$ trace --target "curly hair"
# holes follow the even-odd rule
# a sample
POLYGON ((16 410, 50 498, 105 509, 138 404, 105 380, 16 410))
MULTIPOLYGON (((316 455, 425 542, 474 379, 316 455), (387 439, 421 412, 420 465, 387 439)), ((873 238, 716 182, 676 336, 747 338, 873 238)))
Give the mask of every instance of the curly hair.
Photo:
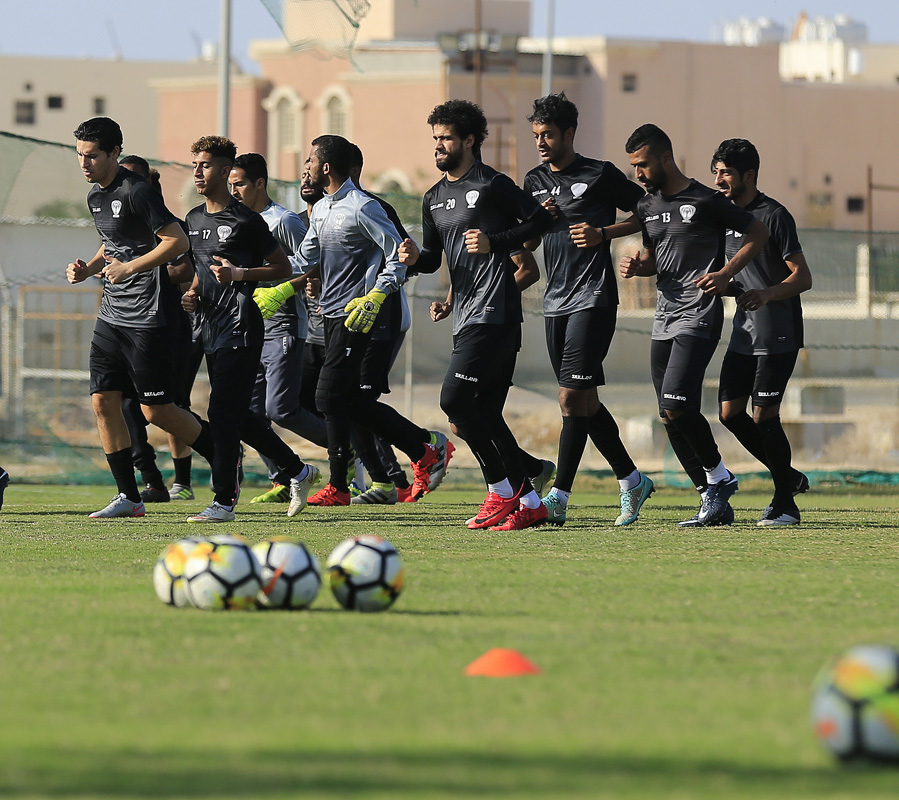
POLYGON ((214 135, 202 137, 192 144, 190 153, 194 155, 203 152, 209 153, 214 158, 221 158, 232 164, 236 158, 237 152, 236 146, 231 140, 221 136, 214 135))
POLYGON ((474 103, 466 100, 453 99, 435 107, 427 119, 427 124, 431 126, 438 125, 444 125, 452 128, 456 135, 464 140, 470 135, 474 136, 475 143, 473 149, 476 155, 480 153, 481 146, 488 135, 487 120, 481 107, 474 103))

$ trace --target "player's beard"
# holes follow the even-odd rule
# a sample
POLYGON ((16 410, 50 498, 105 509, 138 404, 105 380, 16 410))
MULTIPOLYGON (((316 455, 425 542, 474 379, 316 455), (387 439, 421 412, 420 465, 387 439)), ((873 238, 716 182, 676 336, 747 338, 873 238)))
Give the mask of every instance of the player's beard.
POLYGON ((452 171, 462 164, 464 152, 463 150, 458 150, 456 151, 445 153, 443 160, 436 160, 436 165, 439 170, 446 172, 452 171))

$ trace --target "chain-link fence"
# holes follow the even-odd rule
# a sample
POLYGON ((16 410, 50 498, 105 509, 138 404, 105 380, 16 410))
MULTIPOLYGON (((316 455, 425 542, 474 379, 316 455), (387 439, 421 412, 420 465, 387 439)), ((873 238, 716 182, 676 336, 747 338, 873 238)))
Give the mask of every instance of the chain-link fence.
MULTIPOLYGON (((66 477, 81 464, 97 463, 96 431, 88 397, 87 354, 100 294, 100 282, 72 287, 64 279, 67 262, 94 254, 99 241, 84 200, 89 188, 79 172, 73 148, 0 133, 0 457, 20 462, 20 473, 66 477), (71 461, 58 468, 46 467, 64 451, 71 461)), ((799 232, 814 278, 814 288, 804 296, 806 343, 781 409, 799 463, 813 467, 845 467, 882 472, 899 471, 899 234, 809 230, 799 232)), ((601 391, 635 456, 659 463, 665 459, 665 438, 659 426, 649 374, 649 337, 656 290, 652 279, 620 281, 621 302, 617 335, 606 363, 607 386, 601 391)), ((414 321, 394 372, 392 402, 424 424, 447 427, 435 400, 451 348, 449 324, 433 325, 428 319, 427 304, 446 295, 447 279, 444 272, 413 279, 407 287, 414 321)), ((526 330, 507 413, 527 447, 549 458, 555 453, 559 427, 556 392, 542 334, 542 281, 525 294, 526 330)), ((189 166, 156 162, 168 206, 180 216, 198 203, 189 166)), ((387 195, 414 236, 420 231, 420 197, 387 195)), ((717 368, 727 340, 727 326, 718 356, 709 368, 704 410, 715 419, 717 368)), ((269 192, 287 207, 300 208, 298 185, 273 181, 269 192)), ((738 460, 747 458, 722 430, 719 439, 726 454, 738 460)), ((638 237, 614 242, 614 257, 639 249, 638 237)))

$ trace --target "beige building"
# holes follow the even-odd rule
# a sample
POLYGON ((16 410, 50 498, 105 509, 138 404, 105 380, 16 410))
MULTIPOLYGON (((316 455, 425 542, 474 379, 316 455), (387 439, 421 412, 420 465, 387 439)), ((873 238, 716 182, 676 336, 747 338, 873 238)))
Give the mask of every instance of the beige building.
MULTIPOLYGON (((809 29, 785 43, 771 43, 772 35, 740 35, 737 45, 597 38, 554 39, 554 90, 565 90, 581 109, 578 150, 628 168, 623 142, 635 127, 651 120, 671 135, 678 160, 691 176, 708 181, 710 156, 721 139, 749 137, 762 154, 761 186, 793 211, 799 226, 862 230, 869 224, 868 167, 872 165, 875 185, 899 185, 899 152, 893 145, 892 122, 899 111, 899 46, 866 45, 863 26, 806 21, 809 29), (822 41, 818 29, 832 32, 830 40, 822 41)), ((376 4, 361 25, 352 62, 292 50, 285 40, 254 42, 250 53, 260 66, 260 77, 238 80, 233 91, 232 135, 242 150, 266 153, 274 176, 296 181, 312 138, 323 133, 339 133, 359 143, 365 153, 368 185, 375 189, 421 192, 437 179, 426 118, 433 106, 452 97, 479 99, 491 124, 484 160, 520 179, 536 161, 527 117, 533 99, 540 95, 544 40, 528 38, 529 0, 483 0, 481 20, 483 54, 480 72, 476 68, 473 0, 437 4, 437 0, 394 0, 376 4)), ((210 79, 154 81, 159 97, 160 157, 183 161, 187 143, 215 128, 215 85, 210 79)), ((899 217, 899 192, 874 192, 873 228, 895 231, 899 217)))
POLYGON ((186 62, 138 61, 10 56, 0 56, 0 70, 4 78, 0 85, 0 109, 5 109, 6 117, 0 125, 4 131, 53 142, 74 143, 72 132, 79 123, 94 116, 109 116, 117 120, 123 128, 126 152, 156 157, 160 151, 157 122, 160 111, 157 92, 151 86, 152 80, 175 77, 194 79, 216 75, 217 69, 215 62, 186 62))

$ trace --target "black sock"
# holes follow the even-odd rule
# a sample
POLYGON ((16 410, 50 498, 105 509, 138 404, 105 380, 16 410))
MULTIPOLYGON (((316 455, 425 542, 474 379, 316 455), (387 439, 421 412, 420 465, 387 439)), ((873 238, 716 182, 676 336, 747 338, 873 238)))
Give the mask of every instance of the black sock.
POLYGON ((150 469, 141 469, 141 477, 144 484, 153 489, 161 491, 166 491, 166 487, 160 470, 154 464, 150 469))
POLYGON ((186 486, 191 486, 192 476, 192 453, 184 457, 172 459, 175 473, 174 479, 174 483, 186 486))
POLYGON ((703 492, 707 489, 707 477, 701 463, 689 444, 680 431, 670 420, 664 426, 670 444, 680 464, 698 491, 703 492))
POLYGON ((106 455, 107 462, 120 494, 124 494, 130 501, 137 503, 141 500, 135 476, 130 447, 106 455))
POLYGON ((768 463, 765 446, 759 429, 748 413, 742 411, 737 414, 728 418, 719 417, 722 425, 730 431, 750 454, 767 467, 768 463))
POLYGON ((602 403, 594 416, 589 418, 589 435, 594 444, 609 464, 617 479, 621 480, 631 475, 637 469, 635 465, 621 440, 618 425, 606 407, 602 403))
POLYGON ((775 503, 778 507, 795 508, 792 492, 795 485, 795 472, 792 468, 791 461, 792 456, 790 443, 782 426, 780 417, 776 416, 756 424, 760 438, 764 445, 767 463, 775 486, 775 503))
POLYGON ((581 460, 588 436, 590 419, 582 416, 563 416, 562 421, 562 428, 560 433, 557 472, 553 485, 562 491, 570 492, 581 460))
POLYGON ((682 435, 698 459, 703 468, 711 470, 718 466, 722 459, 708 422, 699 409, 692 409, 685 412, 671 422, 682 435))

